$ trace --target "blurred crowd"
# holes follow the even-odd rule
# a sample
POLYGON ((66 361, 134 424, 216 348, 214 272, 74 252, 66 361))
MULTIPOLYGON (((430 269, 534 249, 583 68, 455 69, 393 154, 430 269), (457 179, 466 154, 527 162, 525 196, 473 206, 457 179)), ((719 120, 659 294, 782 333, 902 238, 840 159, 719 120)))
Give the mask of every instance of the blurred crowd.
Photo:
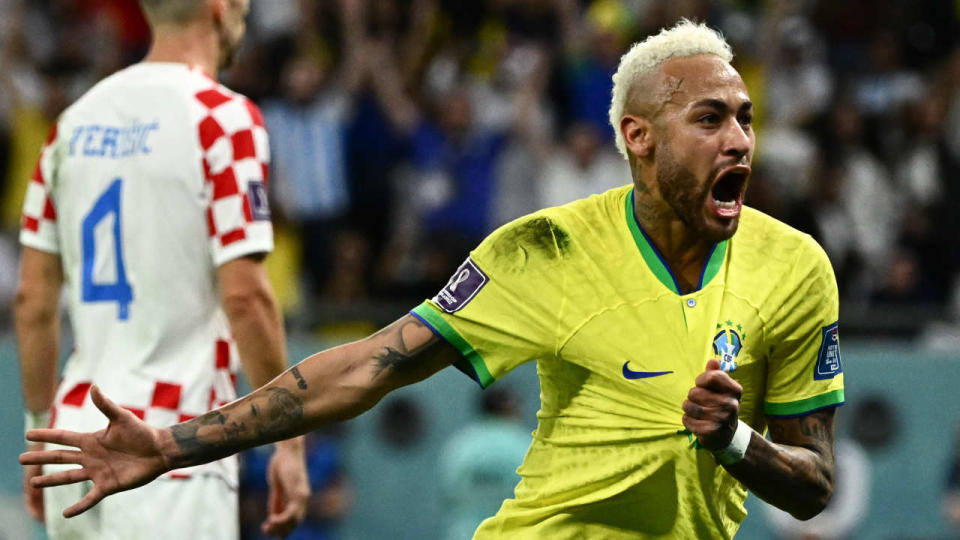
MULTIPOLYGON (((705 21, 723 32, 735 49, 735 61, 756 103, 758 147, 748 203, 814 235, 832 258, 846 305, 921 306, 944 312, 960 311, 960 207, 960 56, 957 3, 949 0, 844 1, 732 0, 253 0, 246 43, 223 79, 228 86, 251 97, 262 109, 272 144, 271 199, 278 243, 270 267, 288 316, 310 320, 318 306, 348 306, 369 301, 415 301, 435 294, 471 248, 496 226, 535 209, 560 204, 630 182, 629 169, 614 149, 607 117, 612 75, 628 45, 683 17, 705 21)), ((40 147, 59 112, 97 80, 144 56, 150 33, 134 0, 0 0, 0 224, 0 306, 9 301, 16 279, 16 231, 23 191, 40 147)))

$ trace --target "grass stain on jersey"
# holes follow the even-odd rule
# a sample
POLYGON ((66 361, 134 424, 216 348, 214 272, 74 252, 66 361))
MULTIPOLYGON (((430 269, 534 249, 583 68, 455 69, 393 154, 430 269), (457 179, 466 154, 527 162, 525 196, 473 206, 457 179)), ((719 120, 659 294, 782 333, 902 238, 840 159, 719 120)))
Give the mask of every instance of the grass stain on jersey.
POLYGON ((550 260, 565 258, 572 248, 572 243, 568 232, 546 217, 536 217, 516 225, 496 239, 493 249, 495 256, 499 259, 507 262, 510 267, 517 270, 523 269, 529 260, 543 258, 550 260))

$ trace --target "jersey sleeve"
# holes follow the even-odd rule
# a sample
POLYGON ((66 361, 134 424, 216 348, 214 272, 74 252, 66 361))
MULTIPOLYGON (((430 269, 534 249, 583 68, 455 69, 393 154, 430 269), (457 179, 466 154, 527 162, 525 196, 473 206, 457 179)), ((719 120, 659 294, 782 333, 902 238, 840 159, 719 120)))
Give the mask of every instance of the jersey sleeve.
POLYGON ((270 252, 273 248, 273 236, 266 186, 269 168, 269 143, 262 116, 257 106, 241 95, 231 94, 220 88, 210 88, 197 93, 195 97, 204 107, 205 113, 198 126, 198 133, 203 155, 203 167, 209 199, 207 210, 207 221, 212 259, 217 266, 236 258, 253 253, 270 252))
POLYGON ((23 207, 19 240, 25 246, 55 254, 60 252, 55 205, 51 195, 51 182, 54 177, 56 169, 56 154, 57 128, 55 124, 38 158, 37 165, 31 178, 27 185, 23 207))
POLYGON ((844 402, 844 381, 838 337, 838 292, 833 270, 822 248, 808 237, 789 280, 780 287, 786 297, 781 297, 772 334, 773 342, 769 361, 764 410, 767 415, 786 417, 803 415, 819 409, 839 405, 844 402))
POLYGON ((411 312, 458 350, 463 358, 455 365, 485 388, 523 362, 556 356, 557 342, 557 322, 564 295, 564 281, 562 259, 551 219, 542 215, 532 215, 512 222, 495 231, 474 250, 435 297, 422 303, 411 312))

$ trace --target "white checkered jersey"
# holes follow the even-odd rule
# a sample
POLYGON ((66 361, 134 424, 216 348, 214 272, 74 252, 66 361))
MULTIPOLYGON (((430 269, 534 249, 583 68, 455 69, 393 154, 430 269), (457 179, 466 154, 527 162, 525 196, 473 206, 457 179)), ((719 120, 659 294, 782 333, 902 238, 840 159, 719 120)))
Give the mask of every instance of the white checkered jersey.
MULTIPOLYGON (((273 240, 266 195, 269 154, 267 136, 258 108, 248 99, 225 88, 199 70, 182 64, 140 63, 104 79, 63 113, 43 150, 26 195, 20 240, 26 246, 61 255, 75 343, 56 396, 53 425, 86 432, 103 428, 107 423, 88 398, 90 384, 97 384, 107 396, 153 425, 164 426, 188 419, 234 399, 238 354, 219 303, 215 267, 238 257, 272 250, 273 240)), ((235 482, 235 459, 202 466, 203 473, 213 472, 235 482)), ((174 476, 200 472, 196 470, 175 471, 174 476)))

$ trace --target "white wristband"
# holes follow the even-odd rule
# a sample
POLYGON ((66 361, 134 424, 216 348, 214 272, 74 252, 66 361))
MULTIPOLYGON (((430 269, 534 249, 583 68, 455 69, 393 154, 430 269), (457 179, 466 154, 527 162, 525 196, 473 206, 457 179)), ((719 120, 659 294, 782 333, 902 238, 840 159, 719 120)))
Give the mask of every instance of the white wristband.
POLYGON ((51 415, 49 410, 41 412, 33 412, 29 410, 25 410, 24 421, 25 432, 32 429, 48 428, 49 426, 51 415))
POLYGON ((738 462, 743 459, 746 453, 752 437, 753 431, 751 427, 741 420, 738 420, 738 424, 730 444, 726 448, 713 452, 718 462, 724 465, 730 465, 738 462))

